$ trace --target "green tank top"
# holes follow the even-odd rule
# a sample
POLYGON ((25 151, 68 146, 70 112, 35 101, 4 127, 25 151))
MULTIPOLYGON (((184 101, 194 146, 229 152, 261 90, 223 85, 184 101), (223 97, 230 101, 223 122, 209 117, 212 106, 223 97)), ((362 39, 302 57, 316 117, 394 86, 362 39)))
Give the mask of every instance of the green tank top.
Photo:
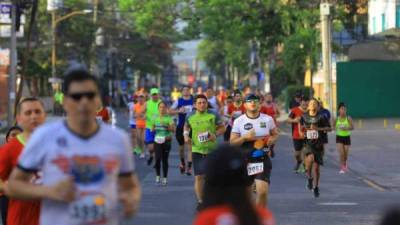
POLYGON ((339 136, 343 137, 347 137, 351 135, 351 131, 343 130, 340 128, 348 128, 350 127, 350 123, 347 116, 345 119, 342 119, 339 117, 336 122, 336 135, 339 136))

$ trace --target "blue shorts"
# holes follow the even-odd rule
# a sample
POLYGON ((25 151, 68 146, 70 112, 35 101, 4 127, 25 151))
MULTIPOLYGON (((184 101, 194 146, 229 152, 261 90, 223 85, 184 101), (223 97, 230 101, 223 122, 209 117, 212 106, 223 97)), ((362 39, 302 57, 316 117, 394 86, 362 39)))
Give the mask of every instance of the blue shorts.
POLYGON ((155 135, 155 131, 153 132, 148 128, 146 128, 145 133, 145 143, 148 144, 152 144, 154 143, 155 135))
POLYGON ((132 129, 136 129, 136 124, 130 124, 130 128, 132 129))

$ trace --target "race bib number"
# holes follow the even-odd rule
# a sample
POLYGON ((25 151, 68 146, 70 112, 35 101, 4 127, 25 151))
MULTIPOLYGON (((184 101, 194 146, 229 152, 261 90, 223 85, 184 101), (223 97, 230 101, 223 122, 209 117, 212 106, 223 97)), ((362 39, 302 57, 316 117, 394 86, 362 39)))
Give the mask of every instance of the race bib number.
POLYGON ((205 132, 198 134, 198 141, 201 143, 207 142, 209 139, 209 134, 208 132, 205 132))
POLYGON ((188 106, 184 106, 184 109, 185 113, 189 113, 193 111, 192 110, 193 107, 189 105, 188 106))
POLYGON ((307 139, 312 140, 318 139, 319 138, 319 134, 318 131, 314 130, 307 130, 306 134, 307 138, 307 139))
POLYGON ((247 167, 248 175, 250 176, 264 172, 264 167, 263 169, 264 163, 260 162, 262 163, 249 163, 247 167))
POLYGON ((106 208, 106 201, 105 197, 101 194, 91 194, 82 196, 76 201, 70 204, 69 209, 70 215, 74 222, 78 224, 101 224, 106 223, 107 219, 106 208))
POLYGON ((164 136, 156 136, 155 138, 155 142, 159 144, 161 144, 165 143, 166 139, 166 137, 164 136))

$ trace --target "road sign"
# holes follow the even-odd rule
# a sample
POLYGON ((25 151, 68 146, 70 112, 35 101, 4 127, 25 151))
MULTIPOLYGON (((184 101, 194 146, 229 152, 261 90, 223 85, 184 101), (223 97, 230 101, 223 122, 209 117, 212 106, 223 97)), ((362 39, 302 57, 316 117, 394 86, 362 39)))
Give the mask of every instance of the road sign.
MULTIPOLYGON (((7 38, 11 36, 11 25, 0 25, 0 37, 2 37, 7 38)), ((24 35, 24 29, 20 29, 17 33, 16 31, 16 35, 18 38, 22 38, 24 35)))

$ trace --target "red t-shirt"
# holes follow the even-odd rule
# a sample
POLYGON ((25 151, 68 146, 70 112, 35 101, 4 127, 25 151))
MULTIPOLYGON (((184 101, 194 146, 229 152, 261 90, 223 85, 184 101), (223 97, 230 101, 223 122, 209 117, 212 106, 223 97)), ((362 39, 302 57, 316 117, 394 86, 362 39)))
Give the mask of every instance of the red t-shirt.
MULTIPOLYGON (((7 225, 39 225, 40 207, 40 201, 25 201, 20 200, 10 199, 8 204, 7 225)), ((17 165, 18 158, 22 151, 24 146, 17 138, 13 138, 6 144, 1 148, 0 153, 0 177, 3 181, 7 181, 12 171, 17 165)))
POLYGON ((261 107, 260 112, 264 114, 266 114, 270 116, 274 119, 275 125, 277 125, 276 114, 276 107, 278 107, 274 104, 269 105, 271 106, 263 105, 261 107))
POLYGON ((242 115, 246 112, 246 110, 243 103, 238 107, 236 107, 234 103, 230 104, 229 103, 227 111, 228 115, 230 115, 232 119, 231 119, 230 123, 231 127, 233 125, 233 121, 237 118, 242 115))
POLYGON ((102 120, 102 121, 107 123, 108 121, 109 123, 110 117, 108 110, 104 107, 99 111, 97 112, 96 117, 98 120, 102 120))
MULTIPOLYGON (((216 206, 218 207, 213 207, 205 210, 199 213, 195 219, 193 225, 238 225, 237 217, 233 214, 231 208, 227 206, 216 206)), ((262 218, 262 225, 276 225, 272 214, 267 208, 258 207, 257 210, 258 215, 262 218)))
MULTIPOLYGON (((304 113, 300 107, 294 107, 296 108, 292 108, 290 112, 289 117, 293 119, 300 117, 302 117, 303 113, 304 113)), ((292 135, 293 139, 299 140, 300 139, 304 139, 300 136, 299 132, 299 129, 300 123, 297 123, 293 124, 292 122, 292 135)))

